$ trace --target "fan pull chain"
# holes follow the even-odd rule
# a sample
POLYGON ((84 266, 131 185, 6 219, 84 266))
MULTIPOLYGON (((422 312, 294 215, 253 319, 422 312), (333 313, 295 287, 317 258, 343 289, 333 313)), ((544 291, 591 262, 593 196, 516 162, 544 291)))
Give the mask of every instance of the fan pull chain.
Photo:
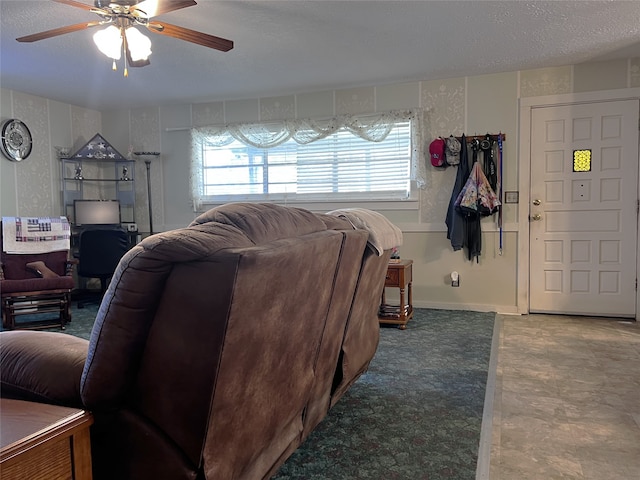
POLYGON ((123 42, 122 40, 122 45, 124 61, 124 77, 128 77, 128 63, 127 59, 128 45, 124 27, 120 26, 121 35, 123 42))

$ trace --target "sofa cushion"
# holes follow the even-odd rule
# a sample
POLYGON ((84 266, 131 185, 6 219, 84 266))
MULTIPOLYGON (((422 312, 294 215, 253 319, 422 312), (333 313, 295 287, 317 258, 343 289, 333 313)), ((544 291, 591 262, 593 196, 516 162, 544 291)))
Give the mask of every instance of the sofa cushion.
POLYGON ((6 279, 2 281, 1 285, 2 294, 24 292, 28 292, 32 295, 34 291, 59 290, 71 290, 74 286, 74 279, 70 276, 61 276, 53 278, 35 278, 15 280, 6 279))
POLYGON ((0 332, 0 363, 2 367, 0 373, 2 396, 32 401, 83 408, 80 396, 80 380, 87 353, 88 341, 77 337, 55 332, 36 332, 16 330, 0 332))

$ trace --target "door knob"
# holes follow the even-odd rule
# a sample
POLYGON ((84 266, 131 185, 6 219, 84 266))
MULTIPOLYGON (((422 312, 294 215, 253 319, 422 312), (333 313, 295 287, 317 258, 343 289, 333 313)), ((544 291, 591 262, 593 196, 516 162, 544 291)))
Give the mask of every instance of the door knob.
POLYGON ((539 206, 541 204, 541 200, 539 199, 534 199, 532 203, 534 204, 532 205, 539 206))
POLYGON ((542 219, 540 218, 542 218, 540 214, 535 214, 530 217, 532 221, 538 221, 542 219))

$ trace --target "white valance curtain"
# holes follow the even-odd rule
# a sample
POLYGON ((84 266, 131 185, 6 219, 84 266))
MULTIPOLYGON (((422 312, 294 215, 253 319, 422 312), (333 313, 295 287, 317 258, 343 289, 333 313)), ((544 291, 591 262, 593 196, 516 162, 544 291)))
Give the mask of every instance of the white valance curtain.
POLYGON ((192 188, 194 207, 202 204, 202 161, 201 157, 202 145, 206 143, 215 146, 225 146, 236 140, 255 148, 270 148, 278 146, 291 139, 300 144, 308 144, 325 138, 339 130, 344 129, 365 140, 376 142, 382 142, 392 130, 396 122, 409 120, 412 124, 411 142, 412 146, 411 167, 411 178, 419 188, 425 188, 425 153, 427 149, 425 143, 425 110, 399 110, 366 115, 343 115, 326 119, 299 119, 254 123, 244 123, 195 127, 191 129, 192 143, 192 188))

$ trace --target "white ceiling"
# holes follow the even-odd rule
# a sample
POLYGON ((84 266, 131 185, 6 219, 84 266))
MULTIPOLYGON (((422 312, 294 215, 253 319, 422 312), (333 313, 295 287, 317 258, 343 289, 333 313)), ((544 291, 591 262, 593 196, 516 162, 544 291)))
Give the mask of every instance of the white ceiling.
MULTIPOLYGON (((0 86, 98 110, 119 108, 261 97, 363 86, 457 77, 640 56, 640 0, 622 1, 468 1, 250 0, 199 0, 197 5, 155 18, 235 41, 234 49, 225 53, 173 38, 152 34, 153 50, 150 66, 130 69, 128 78, 111 70, 111 61, 98 52, 91 39, 95 29, 72 33, 32 43, 18 43, 14 38, 58 27, 99 19, 95 14, 68 5, 38 0, 0 0, 0 86)), ((78 0, 91 5, 91 0, 78 0)))

